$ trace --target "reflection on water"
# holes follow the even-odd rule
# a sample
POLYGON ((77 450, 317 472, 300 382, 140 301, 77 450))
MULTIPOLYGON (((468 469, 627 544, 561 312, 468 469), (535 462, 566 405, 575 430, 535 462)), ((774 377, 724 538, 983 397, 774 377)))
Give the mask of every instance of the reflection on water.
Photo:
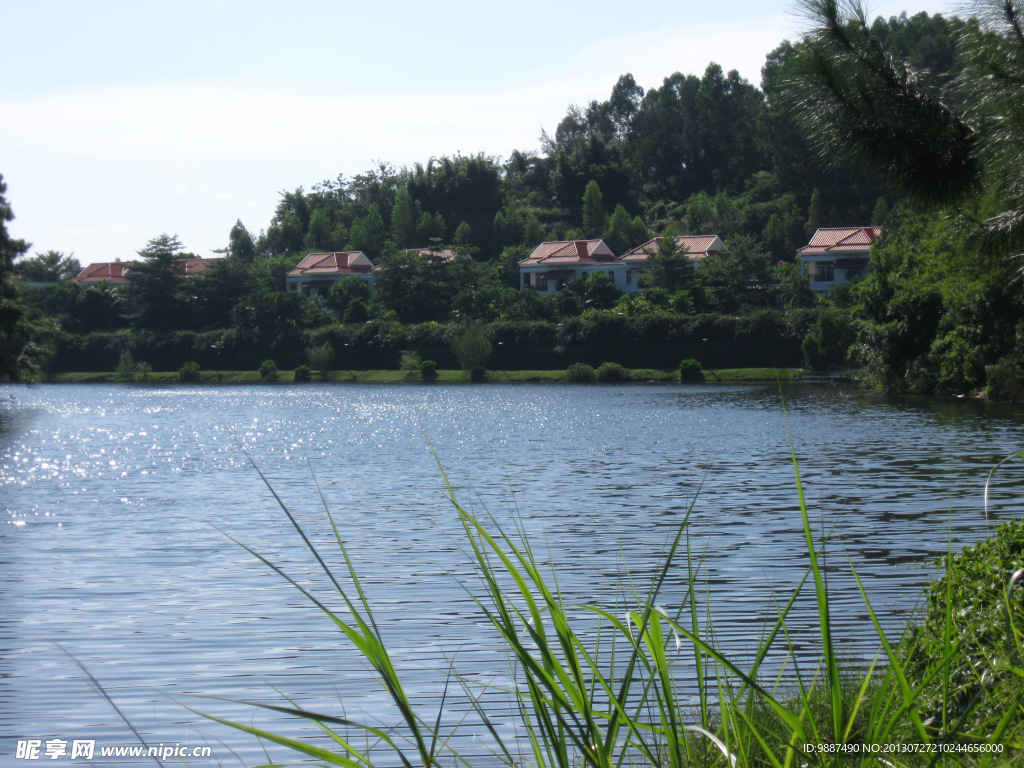
MULTIPOLYGON (((271 685, 313 709, 387 716, 386 704, 350 647, 299 594, 223 535, 236 536, 315 589, 325 581, 240 450, 242 443, 332 562, 336 562, 311 468, 340 524, 413 697, 427 705, 438 700, 449 658, 481 680, 507 672, 502 651, 459 583, 476 583, 431 450, 431 441, 464 503, 506 519, 514 506, 539 549, 553 560, 569 602, 620 603, 627 576, 642 584, 699 487, 691 534, 695 549, 706 553, 702 577, 709 587, 719 639, 741 657, 755 644, 761 620, 774 617, 773 598, 797 584, 805 569, 785 419, 777 388, 756 386, 479 386, 138 387, 78 386, 0 387, 0 400, 15 391, 19 400, 0 409, 0 481, 5 509, 0 534, 0 755, 12 754, 16 738, 88 737, 107 744, 131 744, 131 733, 51 642, 58 641, 93 673, 148 742, 211 743, 223 764, 266 760, 251 738, 209 725, 168 698, 198 694, 281 702, 271 685)), ((1022 410, 985 403, 851 397, 826 388, 793 388, 786 391, 789 421, 815 525, 834 536, 828 563, 838 627, 851 658, 875 652, 857 639, 866 615, 849 577, 848 556, 896 632, 934 572, 919 566, 987 531, 980 498, 985 475, 996 460, 1021 449, 1022 410)), ((1020 514, 1014 490, 1023 468, 1010 464, 1001 474, 991 500, 994 519, 1020 514)), ((661 599, 670 608, 681 601, 685 576, 679 569, 661 599)), ((259 722, 299 735, 310 733, 273 715, 259 722)), ((249 718, 248 710, 206 701, 201 708, 249 718)), ((796 619, 813 625, 813 605, 801 605, 796 619)), ((811 636, 796 641, 812 653, 811 636)))

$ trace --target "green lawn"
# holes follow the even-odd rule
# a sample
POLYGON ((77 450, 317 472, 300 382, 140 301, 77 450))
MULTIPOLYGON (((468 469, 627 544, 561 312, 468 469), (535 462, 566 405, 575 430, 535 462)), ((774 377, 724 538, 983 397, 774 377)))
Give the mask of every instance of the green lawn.
MULTIPOLYGON (((707 383, 716 383, 792 381, 800 369, 749 368, 712 370, 705 371, 707 383)), ((335 371, 329 380, 337 382, 386 383, 422 383, 418 372, 395 370, 372 370, 368 371, 335 371)), ((567 379, 565 370, 530 370, 508 371, 493 370, 489 372, 489 380, 496 383, 523 382, 563 382, 567 379)), ((201 371, 200 376, 201 383, 260 383, 258 371, 201 371)), ((49 381, 57 383, 101 383, 118 381, 115 372, 98 372, 92 373, 77 372, 56 374, 49 381)), ((632 369, 633 381, 670 383, 677 380, 677 371, 662 369, 632 369)), ((466 374, 460 370, 440 370, 435 383, 466 382, 466 374)), ((148 375, 147 381, 155 383, 179 382, 178 372, 153 372, 148 375)), ((293 383, 293 371, 280 371, 276 383, 293 383)))

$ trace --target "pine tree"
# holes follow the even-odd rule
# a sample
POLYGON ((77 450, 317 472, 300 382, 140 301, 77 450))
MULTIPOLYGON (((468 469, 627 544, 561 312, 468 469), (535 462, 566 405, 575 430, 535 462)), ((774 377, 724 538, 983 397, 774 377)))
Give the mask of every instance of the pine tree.
POLYGON ((608 216, 603 207, 603 196, 596 181, 591 180, 586 187, 583 199, 583 228, 586 238, 598 238, 604 233, 608 225, 608 216))

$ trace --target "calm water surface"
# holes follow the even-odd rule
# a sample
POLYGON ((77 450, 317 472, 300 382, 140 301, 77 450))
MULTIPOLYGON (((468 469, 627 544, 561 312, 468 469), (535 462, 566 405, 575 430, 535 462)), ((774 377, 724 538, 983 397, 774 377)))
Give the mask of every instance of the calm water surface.
MULTIPOLYGON (((783 412, 777 388, 757 386, 359 386, 144 387, 81 385, 1 388, 0 422, 0 486, 5 513, 0 528, 0 765, 12 764, 16 739, 88 738, 107 745, 135 743, 128 728, 55 642, 87 667, 148 743, 211 744, 216 758, 196 765, 266 762, 254 739, 193 716, 181 703, 250 721, 252 710, 194 695, 281 702, 285 693, 311 709, 388 720, 391 714, 357 655, 301 595, 227 537, 235 537, 270 558, 311 589, 323 591, 323 577, 238 446, 242 443, 333 564, 337 562, 312 472, 343 532, 411 692, 426 709, 437 703, 449 660, 478 680, 504 679, 508 669, 500 647, 459 583, 476 585, 457 519, 446 501, 431 442, 464 503, 506 521, 516 508, 538 550, 554 563, 567 598, 615 607, 628 576, 643 585, 703 480, 693 516, 693 547, 706 552, 704 573, 721 642, 741 658, 752 648, 763 620, 774 617, 772 595, 786 595, 806 567, 783 412)), ((945 552, 949 536, 957 547, 986 535, 982 491, 986 474, 997 460, 1024 447, 1024 411, 1009 406, 936 400, 886 401, 808 387, 787 389, 789 420, 816 526, 834 536, 828 567, 844 649, 852 658, 874 655, 875 645, 861 641, 865 611, 851 584, 847 556, 864 577, 889 629, 897 633, 935 570, 922 566, 945 552)), ((1019 487, 1024 468, 1010 464, 999 476, 990 511, 994 521, 1021 514, 1019 487)), ((671 609, 682 599, 685 568, 676 569, 661 602, 671 609)), ((293 735, 313 734, 277 716, 259 715, 256 723, 293 735)), ((812 625, 814 606, 807 601, 796 616, 812 625)), ((800 642, 813 654, 810 632, 800 642)))

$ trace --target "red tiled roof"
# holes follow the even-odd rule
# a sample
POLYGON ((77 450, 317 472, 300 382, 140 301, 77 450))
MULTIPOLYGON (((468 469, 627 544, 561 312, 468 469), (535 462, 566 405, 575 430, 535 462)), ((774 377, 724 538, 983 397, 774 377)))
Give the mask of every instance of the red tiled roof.
MULTIPOLYGON (((125 262, 105 262, 89 264, 74 278, 70 282, 78 284, 90 284, 104 282, 115 284, 125 284, 130 280, 132 261, 125 262)), ((189 277, 203 272, 212 264, 223 260, 223 257, 204 259, 200 258, 180 259, 175 260, 178 277, 189 277)))
POLYGON ((362 251, 349 252, 310 253, 294 268, 287 273, 289 277, 346 274, 365 274, 370 272, 374 265, 362 251))
POLYGON ((541 243, 528 258, 520 262, 520 266, 535 266, 558 263, 579 263, 584 264, 607 263, 621 263, 602 240, 598 239, 593 240, 559 241, 541 243))
MULTIPOLYGON (((715 235, 690 235, 675 237, 678 248, 685 248, 688 255, 691 259, 705 258, 709 255, 726 249, 723 242, 721 249, 717 248, 713 250, 708 250, 719 238, 715 235)), ((665 238, 657 237, 630 251, 622 257, 622 261, 646 261, 650 254, 657 252, 660 242, 665 238)))
POLYGON ((224 257, 215 257, 213 258, 196 258, 176 260, 176 264, 183 266, 183 269, 180 275, 185 276, 191 276, 203 272, 213 263, 222 261, 224 257))
POLYGON ((90 263, 74 278, 69 281, 78 284, 83 284, 105 282, 117 284, 128 283, 125 274, 125 267, 129 263, 117 262, 90 263))
POLYGON ((852 228, 823 228, 816 231, 808 245, 798 250, 797 254, 825 254, 851 252, 869 252, 872 243, 882 232, 882 227, 854 227, 852 228))

